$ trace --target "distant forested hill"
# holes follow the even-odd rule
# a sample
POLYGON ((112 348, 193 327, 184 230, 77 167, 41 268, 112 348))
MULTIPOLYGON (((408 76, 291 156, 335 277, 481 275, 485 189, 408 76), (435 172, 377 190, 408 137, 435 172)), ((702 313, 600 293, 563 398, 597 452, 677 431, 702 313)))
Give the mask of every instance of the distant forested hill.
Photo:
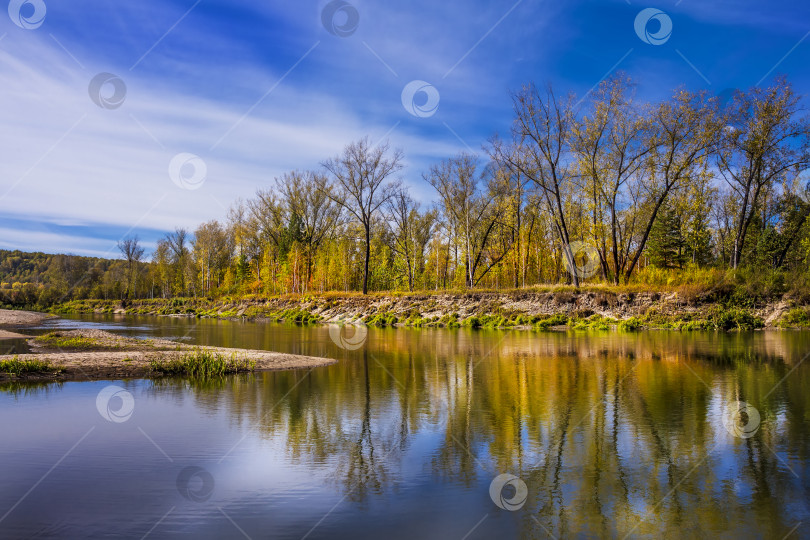
POLYGON ((64 299, 87 298, 120 298, 124 292, 126 270, 125 261, 63 254, 49 254, 38 252, 31 253, 19 251, 0 250, 0 303, 11 305, 32 305, 37 304, 45 306, 64 299))

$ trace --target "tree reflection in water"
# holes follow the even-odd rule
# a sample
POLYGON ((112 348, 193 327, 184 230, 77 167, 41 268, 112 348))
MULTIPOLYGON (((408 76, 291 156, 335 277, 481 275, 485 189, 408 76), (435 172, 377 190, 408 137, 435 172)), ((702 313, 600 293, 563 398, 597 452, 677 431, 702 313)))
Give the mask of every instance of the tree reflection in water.
POLYGON ((524 537, 546 537, 545 528, 556 536, 701 535, 722 531, 758 532, 779 538, 794 527, 797 515, 808 514, 808 425, 810 414, 809 376, 800 352, 809 349, 807 335, 774 333, 743 335, 657 333, 621 334, 398 330, 372 333, 365 350, 343 352, 339 364, 310 371, 267 373, 202 383, 159 382, 155 386, 189 385, 192 397, 212 410, 225 408, 234 420, 269 438, 283 438, 289 457, 297 462, 333 468, 332 479, 347 499, 358 503, 397 489, 403 480, 403 460, 418 435, 434 435, 435 447, 419 450, 425 472, 437 482, 453 482, 474 490, 504 471, 518 476, 528 485, 528 501, 515 515, 524 537), (729 433, 721 422, 726 405, 738 401, 750 403, 761 413, 761 425, 755 436, 744 440, 729 433))

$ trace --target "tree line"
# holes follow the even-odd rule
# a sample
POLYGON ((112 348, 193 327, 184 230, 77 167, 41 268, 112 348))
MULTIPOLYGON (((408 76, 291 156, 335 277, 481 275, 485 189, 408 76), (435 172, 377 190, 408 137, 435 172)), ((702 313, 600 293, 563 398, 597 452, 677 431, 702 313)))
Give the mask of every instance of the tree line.
MULTIPOLYGON (((768 87, 738 91, 726 102, 707 93, 678 89, 668 99, 653 103, 637 100, 635 83, 623 73, 608 78, 584 98, 557 94, 551 86, 527 85, 512 94, 513 120, 509 133, 493 136, 478 155, 465 152, 434 164, 421 176, 435 191, 436 203, 426 206, 414 200, 401 180, 403 151, 365 139, 352 142, 316 170, 286 172, 248 199, 234 202, 225 221, 211 220, 191 231, 180 227, 160 240, 147 263, 137 238, 126 238, 119 243, 123 261, 116 278, 106 280, 107 292, 124 297, 156 297, 356 291, 515 288, 548 283, 581 284, 584 280, 623 284, 657 270, 750 268, 769 271, 806 272, 810 243, 810 193, 805 169, 810 166, 810 125, 795 90, 785 78, 778 78, 768 87)), ((95 276, 97 296, 106 277, 95 276)))

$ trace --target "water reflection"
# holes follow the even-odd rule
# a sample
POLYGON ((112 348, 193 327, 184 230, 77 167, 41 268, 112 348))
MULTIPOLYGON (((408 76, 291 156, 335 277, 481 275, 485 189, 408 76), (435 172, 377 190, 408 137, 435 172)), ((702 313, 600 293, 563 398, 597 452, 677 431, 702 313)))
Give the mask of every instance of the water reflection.
MULTIPOLYGON (((292 510, 284 506, 293 489, 252 492, 243 486, 223 491, 216 503, 238 524, 254 531, 274 522, 274 536, 303 536, 315 525, 311 536, 435 536, 439 530, 461 537, 475 526, 470 537, 517 536, 529 538, 597 536, 712 536, 721 534, 780 538, 810 517, 807 461, 810 424, 810 379, 802 355, 810 349, 810 336, 804 333, 688 334, 657 332, 626 334, 494 332, 418 330, 371 330, 365 349, 345 352, 331 344, 326 329, 213 322, 175 321, 157 326, 149 320, 148 333, 175 336, 187 333, 194 342, 328 355, 342 359, 337 365, 311 370, 264 373, 203 382, 171 380, 138 383, 154 405, 150 412, 192 407, 217 443, 193 450, 209 459, 219 489, 229 475, 248 474, 258 458, 311 472, 301 487, 308 493, 335 493, 333 500, 292 510), (501 473, 511 473, 527 484, 526 504, 514 512, 497 508, 489 496, 490 481, 501 473), (757 408, 762 422, 753 438, 734 437, 722 424, 727 404, 742 401, 757 408), (261 512, 252 505, 263 500, 261 512)), ((149 433, 156 440, 179 438, 168 425, 149 433)), ((16 399, 33 400, 38 396, 15 389, 16 399)), ((174 440, 178 449, 195 442, 174 440)))

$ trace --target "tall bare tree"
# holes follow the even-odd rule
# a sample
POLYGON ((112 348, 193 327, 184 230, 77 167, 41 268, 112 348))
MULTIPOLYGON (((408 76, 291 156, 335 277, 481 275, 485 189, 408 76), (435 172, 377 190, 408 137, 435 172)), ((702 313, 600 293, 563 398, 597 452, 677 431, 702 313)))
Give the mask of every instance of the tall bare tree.
MULTIPOLYGON (((574 257, 570 246, 572 235, 565 206, 572 188, 572 183, 577 174, 575 161, 571 154, 571 137, 575 120, 573 112, 573 96, 569 95, 561 100, 557 98, 549 84, 542 94, 533 84, 512 95, 514 115, 511 145, 495 139, 493 143, 493 155, 499 163, 518 171, 536 185, 551 216, 554 227, 561 242, 563 254, 571 267, 575 266, 574 257)), ((579 287, 579 277, 574 271, 571 276, 575 286, 579 287)))
POLYGON ((328 197, 344 208, 360 222, 365 234, 365 254, 362 291, 365 295, 368 291, 369 262, 371 255, 371 226, 375 215, 380 209, 399 189, 399 181, 389 178, 402 169, 402 152, 398 150, 390 151, 388 142, 373 146, 367 137, 348 145, 340 155, 326 161, 322 165, 333 177, 332 189, 326 192, 328 197))
POLYGON ((643 178, 639 173, 654 146, 648 119, 633 103, 632 82, 624 75, 619 74, 602 82, 590 98, 589 108, 576 125, 573 145, 579 161, 580 173, 579 184, 582 190, 590 199, 590 232, 599 252, 604 274, 618 284, 627 266, 637 218, 633 197, 637 191, 631 182, 643 178))

